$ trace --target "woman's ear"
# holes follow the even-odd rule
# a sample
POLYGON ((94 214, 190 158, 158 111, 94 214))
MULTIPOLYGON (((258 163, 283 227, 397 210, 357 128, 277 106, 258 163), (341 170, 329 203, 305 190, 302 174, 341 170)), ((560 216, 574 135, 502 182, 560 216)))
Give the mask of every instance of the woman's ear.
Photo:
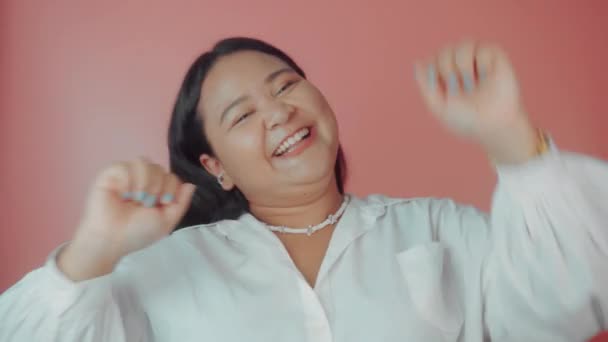
POLYGON ((225 171, 222 164, 218 159, 207 154, 202 154, 199 159, 200 163, 204 167, 206 171, 213 175, 217 178, 218 182, 224 190, 228 191, 233 189, 234 185, 231 178, 225 171))

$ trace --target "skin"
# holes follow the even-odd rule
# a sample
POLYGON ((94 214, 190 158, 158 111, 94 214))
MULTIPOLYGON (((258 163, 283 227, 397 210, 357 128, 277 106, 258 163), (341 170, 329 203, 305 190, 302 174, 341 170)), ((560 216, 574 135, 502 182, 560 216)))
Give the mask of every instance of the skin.
POLYGON ((534 156, 538 137, 535 129, 529 119, 520 95, 519 84, 514 70, 505 52, 498 46, 477 43, 473 41, 465 41, 454 47, 448 46, 435 55, 422 62, 417 63, 415 67, 416 78, 421 94, 431 113, 435 115, 451 133, 474 142, 484 149, 489 158, 496 164, 519 164, 525 162, 534 156))
MULTIPOLYGON (((223 186, 226 191, 237 185, 250 202, 252 215, 269 224, 302 227, 321 222, 338 208, 342 202, 333 173, 338 145, 338 130, 334 114, 325 98, 312 83, 285 69, 286 65, 276 58, 255 52, 239 52, 221 59, 211 70, 201 92, 200 112, 206 124, 206 134, 217 155, 200 155, 201 165, 214 175, 224 174, 223 186), (292 158, 279 159, 272 156, 275 147, 290 133, 303 126, 311 126, 318 133, 312 144, 300 154, 292 158), (231 102, 245 95, 246 99, 230 109, 222 120, 222 114, 231 102), (282 71, 268 82, 264 81, 276 71, 282 71), (233 125, 244 113, 248 113, 238 124, 233 125)), ((466 41, 452 47, 446 47, 433 56, 416 64, 416 79, 422 96, 430 111, 452 133, 478 143, 495 164, 521 164, 534 157, 538 136, 524 109, 514 71, 504 51, 494 46, 466 41)), ((149 245, 168 235, 188 207, 194 188, 144 157, 131 161, 113 164, 99 173, 90 190, 80 223, 71 242, 58 256, 58 266, 68 278, 78 281, 92 278, 109 273, 123 256, 149 245), (154 195, 171 194, 173 199, 163 202, 144 202, 120 196, 124 193, 141 191, 154 195)), ((333 225, 308 237, 304 235, 276 234, 296 265, 312 287, 333 232, 333 225)))
POLYGON ((249 201, 251 212, 262 221, 275 225, 284 225, 299 227, 323 221, 330 211, 337 208, 342 200, 335 183, 334 169, 338 147, 338 129, 334 113, 320 91, 309 81, 301 77, 278 58, 257 52, 240 52, 222 58, 211 70, 202 88, 200 108, 205 124, 206 134, 217 156, 202 155, 200 159, 202 165, 214 175, 224 174, 224 189, 228 190, 237 185, 249 201), (276 148, 287 136, 303 127, 312 127, 317 133, 311 145, 302 153, 295 157, 283 158, 272 157, 276 148), (235 100, 243 96, 247 99, 225 111, 235 100), (269 82, 264 82, 271 75, 277 75, 269 82))
MULTIPOLYGON (((201 156, 200 162, 208 171, 216 176, 223 172, 224 177, 223 188, 229 190, 236 185, 249 201, 251 213, 261 221, 274 225, 283 225, 291 227, 304 227, 321 222, 341 205, 343 199, 338 190, 334 174, 334 169, 338 147, 338 129, 335 116, 326 99, 312 83, 300 76, 280 59, 259 52, 240 52, 222 58, 211 70, 202 88, 200 108, 205 124, 206 134, 217 155, 213 157, 206 154, 201 156), (283 140, 302 127, 310 127, 317 132, 309 147, 300 154, 292 157, 274 157, 273 153, 283 140), (233 106, 234 101, 242 98, 246 99, 233 106)), ((316 280, 316 275, 330 240, 334 226, 332 225, 311 236, 276 233, 297 267, 312 286, 316 280)))

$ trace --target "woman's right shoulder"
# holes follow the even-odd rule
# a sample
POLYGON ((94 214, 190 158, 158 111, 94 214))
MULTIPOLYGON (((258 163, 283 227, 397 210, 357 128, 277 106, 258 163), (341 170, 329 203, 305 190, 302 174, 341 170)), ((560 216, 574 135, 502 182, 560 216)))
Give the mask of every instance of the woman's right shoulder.
MULTIPOLYGON (((166 237, 147 247, 138 251, 134 252, 123 258, 116 268, 116 272, 129 278, 129 282, 137 282, 141 280, 160 282, 170 280, 186 270, 199 260, 214 251, 220 253, 226 240, 224 231, 230 226, 242 224, 235 220, 225 220, 207 224, 202 224, 185 227, 175 231, 166 237)), ((196 265, 206 265, 204 262, 196 265)))

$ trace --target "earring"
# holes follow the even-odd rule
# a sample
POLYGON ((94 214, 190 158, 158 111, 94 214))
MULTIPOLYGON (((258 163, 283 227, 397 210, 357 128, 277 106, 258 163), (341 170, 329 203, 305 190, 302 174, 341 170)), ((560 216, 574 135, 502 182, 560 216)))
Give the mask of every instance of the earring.
POLYGON ((217 181, 220 186, 223 186, 224 178, 224 172, 221 172, 217 177, 217 181))

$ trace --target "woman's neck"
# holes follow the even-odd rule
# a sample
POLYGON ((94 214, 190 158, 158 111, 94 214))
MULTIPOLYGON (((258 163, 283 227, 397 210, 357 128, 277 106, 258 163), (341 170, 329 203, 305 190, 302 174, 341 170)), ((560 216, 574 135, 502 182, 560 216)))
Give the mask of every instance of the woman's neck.
POLYGON ((321 223, 331 214, 335 213, 340 207, 343 201, 343 196, 338 190, 335 180, 325 190, 315 195, 300 199, 286 200, 284 205, 280 206, 271 206, 259 205, 255 203, 250 203, 250 212, 259 220, 272 226, 282 226, 294 228, 302 228, 321 223))

